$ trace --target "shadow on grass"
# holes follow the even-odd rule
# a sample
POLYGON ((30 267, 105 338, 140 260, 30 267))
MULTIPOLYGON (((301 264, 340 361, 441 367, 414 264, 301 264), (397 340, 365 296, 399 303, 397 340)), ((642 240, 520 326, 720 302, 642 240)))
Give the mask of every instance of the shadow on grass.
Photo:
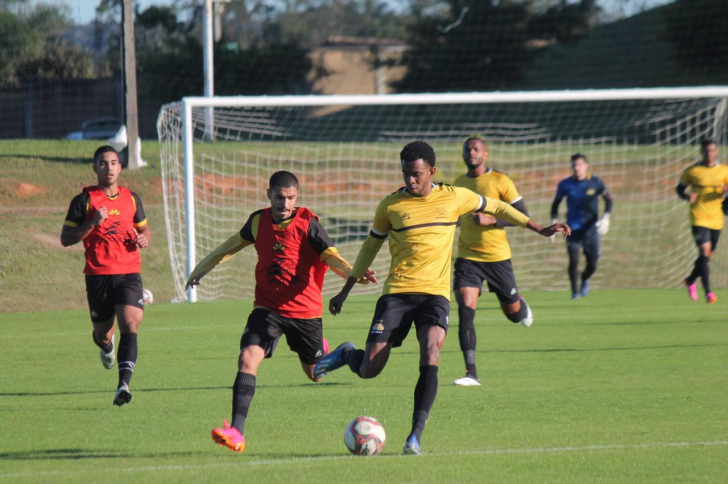
POLYGON ((62 449, 32 450, 25 451, 7 452, 0 453, 0 460, 13 460, 17 461, 36 460, 74 460, 97 459, 145 459, 143 458, 156 459, 166 457, 172 457, 195 456, 204 455, 200 452, 185 452, 155 453, 145 454, 126 452, 121 452, 113 450, 71 448, 66 448, 62 449))
POLYGON ((0 159, 5 158, 12 158, 25 159, 40 160, 45 162, 64 163, 69 163, 83 165, 92 165, 91 158, 89 157, 70 157, 48 156, 37 155, 17 154, 4 154, 0 155, 0 159))
MULTIPOLYGON (((76 391, 54 392, 8 392, 0 393, 0 397, 33 397, 54 396, 77 395, 107 394, 114 393, 109 390, 94 390, 90 391, 76 391)), ((213 387, 190 387, 168 388, 133 389, 133 393, 175 392, 203 391, 218 390, 231 390, 233 386, 217 386, 213 387)), ((258 384, 258 388, 312 388, 325 386, 325 387, 348 386, 352 383, 330 382, 321 382, 317 383, 306 381, 306 382, 295 384, 258 384)))

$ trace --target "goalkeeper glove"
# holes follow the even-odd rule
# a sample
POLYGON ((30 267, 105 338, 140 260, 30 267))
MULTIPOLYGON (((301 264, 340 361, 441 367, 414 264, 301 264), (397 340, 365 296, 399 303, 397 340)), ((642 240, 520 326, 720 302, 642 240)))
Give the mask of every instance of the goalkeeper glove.
POLYGON ((596 225, 597 229, 597 233, 600 235, 605 235, 608 233, 610 224, 610 213, 604 213, 601 218, 597 221, 596 225))

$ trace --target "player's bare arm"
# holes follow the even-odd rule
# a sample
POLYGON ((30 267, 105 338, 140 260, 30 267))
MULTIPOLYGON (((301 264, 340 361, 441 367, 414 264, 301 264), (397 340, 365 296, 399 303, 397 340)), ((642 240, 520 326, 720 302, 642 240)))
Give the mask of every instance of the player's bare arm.
POLYGON ((348 297, 351 290, 357 282, 356 278, 350 276, 341 290, 338 294, 330 299, 329 306, 329 310, 331 314, 335 316, 341 312, 344 303, 348 297))
POLYGON ((140 248, 145 248, 149 246, 151 239, 151 231, 148 225, 146 225, 143 227, 138 229, 134 229, 135 235, 136 235, 135 244, 140 248))
POLYGON ((95 212, 92 218, 77 227, 63 226, 61 236, 60 235, 61 244, 66 247, 79 243, 95 228, 101 225, 108 217, 108 212, 105 206, 95 212))

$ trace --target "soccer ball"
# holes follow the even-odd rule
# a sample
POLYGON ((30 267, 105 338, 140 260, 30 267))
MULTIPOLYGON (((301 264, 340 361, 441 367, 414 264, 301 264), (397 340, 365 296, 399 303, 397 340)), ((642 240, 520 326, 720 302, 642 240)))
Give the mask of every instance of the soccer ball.
POLYGON ((151 291, 147 289, 143 289, 143 299, 144 305, 150 304, 153 303, 153 295, 151 291))
POLYGON ((346 446, 352 454, 364 456, 375 455, 381 451, 385 444, 385 431, 382 425, 375 419, 371 417, 363 416, 355 419, 347 426, 344 437, 346 446))

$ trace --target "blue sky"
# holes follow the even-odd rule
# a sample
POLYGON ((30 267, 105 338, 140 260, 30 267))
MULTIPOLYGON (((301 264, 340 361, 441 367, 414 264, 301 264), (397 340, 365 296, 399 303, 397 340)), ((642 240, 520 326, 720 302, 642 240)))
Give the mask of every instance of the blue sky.
MULTIPOLYGON (((95 9, 98 4, 98 0, 31 0, 32 3, 43 3, 61 5, 65 5, 69 7, 74 21, 79 24, 83 24, 87 23, 93 19, 95 15, 95 9)), ((672 2, 673 0, 602 0, 599 2, 608 13, 616 12, 622 6, 624 6, 624 13, 629 15, 637 11, 642 7, 652 7, 672 2)), ((174 0, 135 0, 142 10, 151 5, 171 5, 174 0)), ((205 0, 199 0, 201 4, 205 0)))

